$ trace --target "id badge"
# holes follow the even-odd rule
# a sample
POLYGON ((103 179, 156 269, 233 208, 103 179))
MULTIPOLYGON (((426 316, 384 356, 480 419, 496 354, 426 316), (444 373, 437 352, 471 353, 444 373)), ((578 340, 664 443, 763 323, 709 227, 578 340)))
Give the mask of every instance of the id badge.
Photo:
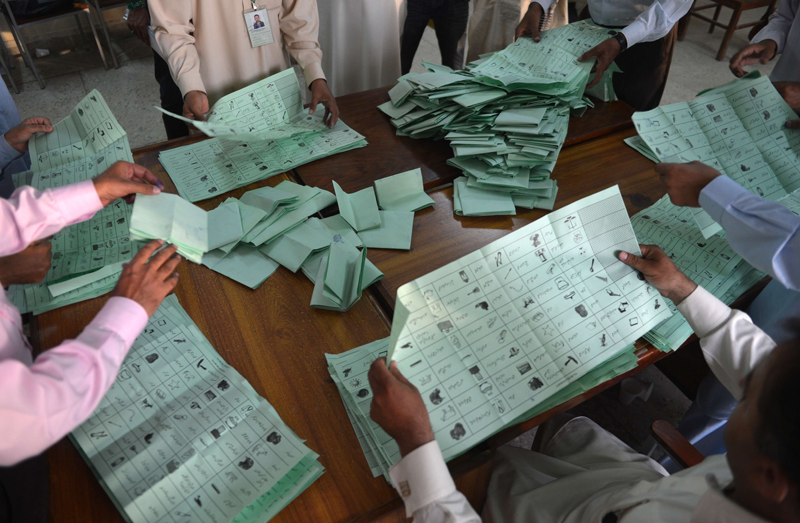
POLYGON ((266 8, 259 8, 253 1, 253 9, 243 13, 248 34, 250 39, 251 45, 254 48, 274 43, 274 37, 272 31, 268 14, 266 8))

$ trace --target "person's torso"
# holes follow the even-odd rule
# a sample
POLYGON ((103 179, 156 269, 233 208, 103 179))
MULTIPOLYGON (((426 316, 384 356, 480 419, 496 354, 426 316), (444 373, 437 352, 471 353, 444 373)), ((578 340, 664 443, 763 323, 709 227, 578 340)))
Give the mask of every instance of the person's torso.
POLYGON ((635 20, 637 16, 648 9, 656 0, 588 0, 588 7, 592 20, 599 25, 610 27, 623 27, 628 25, 635 20))

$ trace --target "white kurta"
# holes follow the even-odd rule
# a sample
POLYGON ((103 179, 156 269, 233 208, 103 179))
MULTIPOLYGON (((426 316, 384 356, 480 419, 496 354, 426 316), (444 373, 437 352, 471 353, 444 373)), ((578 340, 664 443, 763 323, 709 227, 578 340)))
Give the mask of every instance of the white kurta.
MULTIPOLYGON (((478 59, 481 54, 499 51, 505 48, 513 42, 516 28, 527 10, 530 0, 475 0, 473 13, 468 26, 468 48, 467 63, 478 59)), ((542 28, 544 30, 562 26, 568 24, 568 0, 556 0, 546 14, 545 23, 542 28)))
POLYGON ((320 22, 319 35, 320 46, 325 50, 322 59, 322 67, 326 74, 330 89, 337 97, 348 94, 395 84, 401 73, 400 62, 400 15, 405 0, 318 0, 318 6, 320 22))
MULTIPOLYGON (((723 495, 720 488, 730 483, 733 477, 724 456, 711 456, 699 465, 670 476, 657 463, 638 453, 587 418, 575 418, 563 426, 544 446, 542 453, 507 447, 499 450, 488 491, 482 520, 487 523, 600 523, 609 512, 615 514, 620 523, 712 523, 733 522, 762 523, 766 521, 742 508, 723 495)), ((737 399, 741 396, 740 382, 776 345, 743 312, 732 310, 699 286, 678 308, 699 337, 704 356, 712 371, 737 399)), ((414 523, 477 523, 481 520, 463 495, 456 490, 435 440, 413 451, 390 470, 392 480, 405 503, 407 515, 414 516, 414 523)))
POLYGON ((779 81, 800 81, 800 21, 795 17, 800 4, 800 0, 781 0, 776 11, 770 16, 767 26, 753 37, 752 43, 758 43, 768 39, 774 40, 777 44, 777 51, 780 55, 778 61, 770 75, 770 79, 774 82, 779 81))

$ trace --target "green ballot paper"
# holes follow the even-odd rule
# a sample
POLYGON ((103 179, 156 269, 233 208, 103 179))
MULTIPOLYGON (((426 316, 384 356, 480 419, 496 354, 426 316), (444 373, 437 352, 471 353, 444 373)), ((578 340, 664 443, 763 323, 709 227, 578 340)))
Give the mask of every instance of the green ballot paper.
POLYGON ((414 213, 406 211, 379 211, 381 222, 380 227, 362 231, 357 234, 367 248, 375 248, 409 250, 411 247, 411 242, 413 229, 414 213))
POLYGON ((176 245, 179 253, 187 259, 196 263, 201 263, 203 254, 208 251, 208 213, 202 209, 173 194, 162 193, 158 195, 137 195, 133 208, 130 223, 131 240, 143 241, 157 239, 176 245))
POLYGON ((378 201, 382 209, 386 211, 409 211, 414 212, 434 205, 434 201, 424 191, 421 170, 418 168, 374 181, 378 201))
POLYGON ((319 308, 342 311, 346 311, 360 299, 364 287, 364 278, 366 262, 366 247, 360 251, 350 244, 342 242, 331 242, 327 255, 321 262, 312 297, 311 306, 319 308))
POLYGON ((345 220, 358 232, 380 226, 380 217, 375 193, 372 187, 367 188, 352 194, 345 193, 337 183, 333 181, 334 190, 340 213, 345 220))

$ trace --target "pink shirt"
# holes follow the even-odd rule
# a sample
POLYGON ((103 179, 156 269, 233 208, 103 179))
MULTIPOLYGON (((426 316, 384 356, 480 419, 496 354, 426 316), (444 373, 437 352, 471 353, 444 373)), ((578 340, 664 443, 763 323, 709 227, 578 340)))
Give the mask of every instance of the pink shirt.
MULTIPOLYGON (((67 341, 43 353, 34 362, 30 347, 23 333, 20 312, 9 302, 0 284, 0 466, 9 466, 41 453, 75 428, 90 416, 114 381, 119 368, 130 347, 147 323, 148 315, 138 303, 126 298, 112 296, 98 314, 76 339, 67 341)), ((7 256, 23 250, 32 242, 56 233, 64 227, 88 219, 103 207, 91 180, 42 192, 29 187, 19 188, 9 200, 0 199, 0 256, 7 256)))

